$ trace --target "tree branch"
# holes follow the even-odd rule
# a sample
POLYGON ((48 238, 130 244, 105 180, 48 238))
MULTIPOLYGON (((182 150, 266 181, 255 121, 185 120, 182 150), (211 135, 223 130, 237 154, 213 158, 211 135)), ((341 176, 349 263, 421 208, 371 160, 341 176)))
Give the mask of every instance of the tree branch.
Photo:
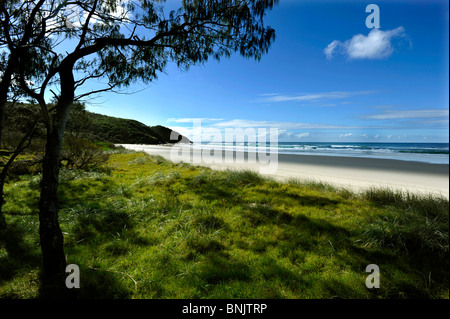
POLYGON ((112 91, 115 87, 119 86, 119 83, 115 83, 113 84, 109 84, 109 87, 107 88, 96 90, 81 94, 75 97, 74 96, 74 101, 78 101, 83 98, 90 95, 95 94, 101 93, 103 92, 112 91))
POLYGON ((98 0, 95 0, 93 6, 86 19, 85 23, 83 27, 82 33, 80 37, 80 40, 76 48, 75 47, 75 51, 79 50, 81 47, 85 42, 86 35, 89 27, 89 22, 93 15, 96 9, 98 2, 98 0))

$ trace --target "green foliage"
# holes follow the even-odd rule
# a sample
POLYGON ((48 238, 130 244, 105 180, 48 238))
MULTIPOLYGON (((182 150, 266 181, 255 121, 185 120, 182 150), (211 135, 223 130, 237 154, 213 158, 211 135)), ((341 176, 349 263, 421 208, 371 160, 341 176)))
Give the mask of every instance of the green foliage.
POLYGON ((91 118, 89 112, 85 108, 84 104, 80 103, 74 103, 71 107, 69 115, 67 121, 65 131, 65 136, 69 135, 70 137, 77 138, 83 138, 81 137, 89 138, 89 136, 94 124, 91 118))
MULTIPOLYGON (((107 116, 90 112, 86 110, 84 105, 80 103, 75 103, 71 108, 67 122, 65 135, 74 138, 84 138, 88 139, 105 150, 115 149, 114 144, 168 144, 175 143, 181 140, 186 143, 191 143, 186 137, 182 136, 166 127, 158 125, 150 127, 138 121, 107 116), (178 140, 173 139, 175 136, 178 140)), ((3 141, 4 148, 9 149, 13 149, 23 135, 25 130, 30 126, 39 112, 38 106, 31 104, 17 104, 9 114, 4 136, 3 141)), ((45 143, 45 130, 41 125, 38 130, 36 135, 33 140, 29 150, 33 152, 43 152, 45 143)))
MULTIPOLYGON (((158 126, 149 127, 137 121, 118 118, 92 113, 87 113, 92 125, 86 132, 87 136, 94 140, 106 141, 119 144, 159 144, 174 143, 178 140, 171 140, 170 135, 172 131, 166 127, 158 126)), ((188 141, 185 137, 184 140, 188 141)))
POLYGON ((36 125, 36 130, 31 143, 26 150, 28 152, 35 152, 40 151, 43 149, 45 133, 45 129, 40 121, 40 109, 35 105, 20 103, 15 103, 13 106, 11 103, 7 103, 8 110, 9 109, 2 134, 2 149, 11 151, 16 149, 20 141, 25 135, 30 128, 36 125))
MULTIPOLYGON (((215 171, 205 168, 172 163, 142 153, 120 152, 116 150, 104 165, 107 172, 62 169, 60 189, 60 219, 68 262, 78 264, 81 270, 81 289, 76 292, 79 298, 377 298, 448 298, 448 200, 435 197, 393 193, 387 190, 375 190, 359 195, 320 184, 294 182, 282 183, 266 179, 251 172, 215 171), (381 288, 375 291, 365 288, 365 267, 373 263, 379 265, 381 272, 381 288)), ((7 185, 8 203, 4 206, 8 225, 12 225, 11 232, 0 240, 0 297, 33 298, 42 296, 39 277, 40 271, 37 206, 38 196, 38 176, 24 177, 7 185), (13 248, 10 240, 21 238, 13 248)))
POLYGON ((61 159, 67 167, 71 168, 84 169, 88 169, 93 167, 97 167, 104 163, 108 158, 108 154, 104 152, 102 148, 93 143, 89 140, 84 138, 78 138, 71 136, 67 136, 64 143, 61 155, 61 159))
POLYGON ((7 178, 13 180, 19 178, 23 175, 27 175, 38 174, 41 170, 41 166, 39 158, 27 156, 28 157, 23 157, 16 159, 8 169, 7 174, 7 178))

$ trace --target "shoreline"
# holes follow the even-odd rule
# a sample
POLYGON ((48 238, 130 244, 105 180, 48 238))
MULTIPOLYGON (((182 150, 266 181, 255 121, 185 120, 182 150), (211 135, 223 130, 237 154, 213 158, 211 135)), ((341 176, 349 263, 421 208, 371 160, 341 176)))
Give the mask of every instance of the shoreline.
MULTIPOLYGON (((284 181, 295 179, 302 181, 322 182, 336 187, 343 188, 356 192, 360 192, 373 187, 386 188, 420 194, 428 194, 439 195, 449 199, 449 164, 434 164, 400 160, 358 157, 311 155, 300 154, 298 155, 278 153, 276 172, 265 173, 260 170, 268 165, 247 162, 241 163, 198 163, 191 160, 191 164, 208 167, 220 170, 251 170, 259 173, 263 176, 271 177, 277 180, 284 181)), ((170 155, 172 146, 162 145, 117 144, 127 149, 146 152, 151 155, 158 155, 168 160, 172 160, 170 155)), ((234 158, 238 154, 248 156, 248 152, 234 152, 234 158)))

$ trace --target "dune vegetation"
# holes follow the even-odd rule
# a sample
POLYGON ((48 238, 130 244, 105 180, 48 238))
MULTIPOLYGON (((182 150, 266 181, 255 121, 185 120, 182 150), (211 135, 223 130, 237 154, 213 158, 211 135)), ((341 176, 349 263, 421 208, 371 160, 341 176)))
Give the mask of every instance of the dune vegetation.
MULTIPOLYGON (((80 271, 80 289, 72 289, 69 293, 78 298, 362 298, 449 298, 449 293, 449 233, 449 204, 447 199, 430 196, 419 196, 375 188, 360 195, 324 184, 315 184, 292 181, 284 183, 269 179, 252 172, 218 171, 182 163, 176 164, 143 153, 110 149, 108 160, 98 167, 86 169, 62 168, 59 191, 61 228, 64 234, 67 263, 79 265, 80 271), (365 284, 368 274, 365 270, 368 264, 377 264, 380 270, 380 288, 368 289, 365 284)), ((9 178, 5 187, 7 201, 3 208, 8 226, 0 239, 0 298, 35 298, 46 297, 53 291, 41 285, 41 258, 38 229, 38 208, 40 173, 38 169, 9 178)))

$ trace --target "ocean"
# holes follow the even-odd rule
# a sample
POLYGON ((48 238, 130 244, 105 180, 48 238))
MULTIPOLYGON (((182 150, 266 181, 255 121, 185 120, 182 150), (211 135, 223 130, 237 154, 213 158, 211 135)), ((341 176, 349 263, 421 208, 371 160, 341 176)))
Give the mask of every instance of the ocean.
MULTIPOLYGON (((312 142, 278 142, 276 150, 281 154, 313 155, 375 158, 422 162, 434 164, 449 164, 449 143, 358 143, 320 142, 316 143, 312 142)), ((245 143, 241 144, 225 143, 221 143, 225 150, 252 151, 264 150, 266 146, 255 143, 245 143)), ((201 146, 207 145, 212 146, 214 143, 206 143, 201 146)))

